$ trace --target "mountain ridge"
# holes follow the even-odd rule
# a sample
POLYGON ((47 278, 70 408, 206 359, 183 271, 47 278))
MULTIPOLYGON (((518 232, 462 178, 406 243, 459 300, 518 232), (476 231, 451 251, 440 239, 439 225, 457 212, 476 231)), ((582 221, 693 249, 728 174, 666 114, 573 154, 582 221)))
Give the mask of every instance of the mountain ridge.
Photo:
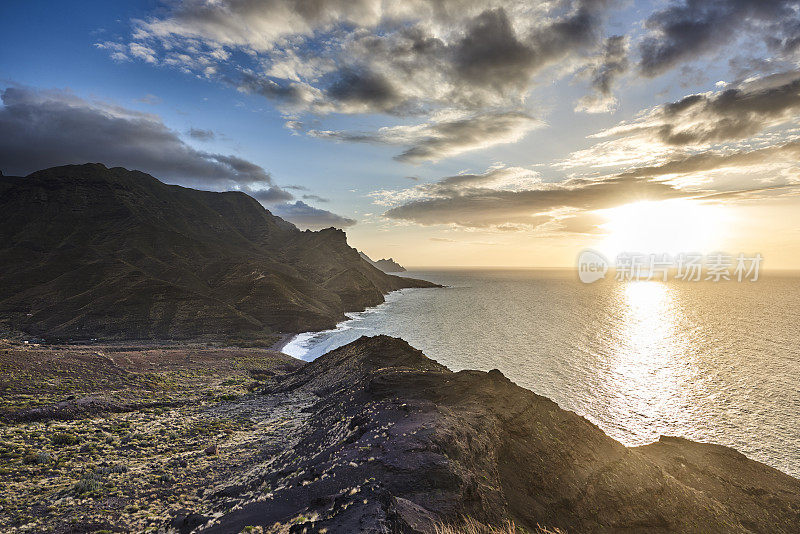
POLYGON ((486 525, 502 525, 509 520, 531 533, 540 525, 565 532, 693 532, 788 533, 800 530, 800 481, 727 447, 664 436, 654 444, 627 448, 585 418, 509 380, 498 370, 453 372, 400 339, 381 335, 361 338, 324 355, 292 372, 272 378, 260 392, 268 398, 302 398, 308 401, 307 415, 290 447, 270 459, 268 473, 241 477, 218 491, 218 502, 198 511, 209 522, 199 531, 213 533, 237 532, 251 524, 276 533, 304 518, 308 532, 406 532, 436 534, 443 523, 455 524, 454 532, 474 532, 458 525, 467 517, 486 525))
POLYGON ((362 260, 354 249, 348 247, 345 232, 332 228, 316 232, 302 231, 262 207, 257 200, 241 192, 207 192, 163 183, 147 173, 94 163, 48 168, 23 177, 0 177, 0 212, 5 214, 0 236, 0 319, 13 329, 43 337, 61 339, 95 337, 127 339, 263 336, 279 331, 295 332, 328 328, 343 320, 345 311, 356 311, 382 303, 384 293, 406 287, 436 287, 428 282, 387 275, 362 260))

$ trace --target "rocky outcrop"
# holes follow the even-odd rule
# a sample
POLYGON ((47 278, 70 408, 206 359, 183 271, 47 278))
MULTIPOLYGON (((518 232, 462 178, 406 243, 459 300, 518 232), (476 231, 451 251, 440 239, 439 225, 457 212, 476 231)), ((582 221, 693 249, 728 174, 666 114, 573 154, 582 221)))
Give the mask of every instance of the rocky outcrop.
POLYGON ((0 212, 4 213, 0 233, 0 322, 16 330, 51 339, 114 338, 141 339, 152 338, 171 339, 262 336, 277 331, 295 332, 329 328, 345 318, 344 313, 380 304, 386 292, 407 287, 434 287, 428 282, 387 275, 361 259, 341 230, 302 231, 263 208, 255 199, 239 192, 214 193, 167 185, 144 173, 94 164, 58 167, 36 172, 24 178, 0 177, 0 212))
POLYGON ((392 258, 376 260, 373 260, 363 252, 359 252, 362 258, 369 263, 384 272, 389 273, 404 272, 407 270, 392 258))
POLYGON ((263 394, 281 397, 301 392, 318 398, 300 435, 293 437, 295 445, 268 461, 268 467, 219 492, 219 510, 198 510, 207 516, 220 515, 200 529, 205 532, 237 532, 247 526, 263 526, 266 532, 432 532, 436 522, 451 522, 467 516, 486 524, 499 524, 507 518, 531 532, 539 525, 574 532, 800 532, 800 481, 727 448, 668 437, 647 447, 625 448, 584 418, 558 407, 554 402, 512 383, 497 370, 451 372, 398 339, 381 336, 359 339, 270 384, 263 394))

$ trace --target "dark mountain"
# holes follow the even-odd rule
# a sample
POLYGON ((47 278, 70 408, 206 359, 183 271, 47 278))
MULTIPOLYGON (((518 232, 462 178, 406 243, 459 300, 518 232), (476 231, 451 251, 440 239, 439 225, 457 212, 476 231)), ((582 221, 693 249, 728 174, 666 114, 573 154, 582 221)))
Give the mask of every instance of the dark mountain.
POLYGON ((165 184, 145 173, 95 164, 54 167, 26 177, 0 177, 0 319, 13 329, 48 338, 126 338, 255 337, 278 331, 299 331, 331 327, 348 312, 379 304, 386 292, 406 287, 433 287, 427 282, 387 275, 361 259, 357 251, 347 245, 345 232, 332 228, 317 232, 303 231, 266 210, 256 200, 240 192, 207 192, 165 184))
POLYGON ((384 259, 376 260, 378 261, 373 260, 364 253, 360 251, 359 253, 363 259, 372 265, 386 273, 405 272, 406 270, 405 268, 393 260, 393 258, 384 259))

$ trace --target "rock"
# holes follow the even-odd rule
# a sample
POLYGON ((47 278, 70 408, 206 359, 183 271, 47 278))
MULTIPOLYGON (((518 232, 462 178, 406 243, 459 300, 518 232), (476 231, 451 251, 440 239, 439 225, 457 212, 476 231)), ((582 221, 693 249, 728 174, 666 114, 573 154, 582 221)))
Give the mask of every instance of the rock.
POLYGON ((213 444, 204 449, 205 454, 210 456, 217 455, 219 451, 218 446, 217 444, 213 444))
POLYGON ((396 520, 404 525, 404 532, 411 534, 423 534, 435 531, 437 523, 436 519, 423 507, 401 497, 394 497, 392 501, 392 507, 389 512, 397 515, 396 520))
POLYGON ((187 534, 193 531, 208 521, 211 518, 183 509, 177 511, 173 519, 170 521, 169 526, 182 534, 187 534))

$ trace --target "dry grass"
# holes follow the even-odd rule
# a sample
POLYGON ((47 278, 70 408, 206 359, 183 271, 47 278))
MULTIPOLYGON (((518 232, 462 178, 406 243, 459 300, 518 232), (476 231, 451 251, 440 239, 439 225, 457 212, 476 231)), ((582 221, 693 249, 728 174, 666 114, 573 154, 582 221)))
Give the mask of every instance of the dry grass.
MULTIPOLYGON (((498 526, 494 526, 486 525, 466 516, 460 524, 440 524, 435 526, 435 534, 527 534, 528 531, 516 526, 514 522, 509 520, 498 526)), ((567 534, 559 529, 550 529, 538 526, 536 530, 533 534, 567 534)))

